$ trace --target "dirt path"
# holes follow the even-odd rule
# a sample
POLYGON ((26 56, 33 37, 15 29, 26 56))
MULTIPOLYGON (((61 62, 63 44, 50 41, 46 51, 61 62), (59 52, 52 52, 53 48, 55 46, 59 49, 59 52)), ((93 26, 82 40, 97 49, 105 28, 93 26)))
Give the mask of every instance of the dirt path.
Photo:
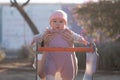
MULTIPOLYGON (((35 70, 32 68, 32 65, 30 61, 24 60, 15 60, 9 61, 8 59, 8 61, 1 63, 0 64, 0 80, 35 80, 36 78, 35 74, 35 70)), ((108 73, 98 72, 100 73, 95 74, 94 79, 95 80, 120 80, 120 73, 116 72, 108 73)), ((82 80, 83 74, 83 72, 79 72, 78 77, 77 75, 76 80, 82 80)), ((57 80, 59 80, 58 78, 57 80)))

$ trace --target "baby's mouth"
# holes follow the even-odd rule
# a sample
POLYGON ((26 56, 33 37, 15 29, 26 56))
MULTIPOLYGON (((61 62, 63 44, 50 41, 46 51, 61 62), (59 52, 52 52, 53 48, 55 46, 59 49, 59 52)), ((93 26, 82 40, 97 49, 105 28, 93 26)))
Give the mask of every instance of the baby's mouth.
POLYGON ((58 29, 60 29, 60 27, 55 27, 58 29))

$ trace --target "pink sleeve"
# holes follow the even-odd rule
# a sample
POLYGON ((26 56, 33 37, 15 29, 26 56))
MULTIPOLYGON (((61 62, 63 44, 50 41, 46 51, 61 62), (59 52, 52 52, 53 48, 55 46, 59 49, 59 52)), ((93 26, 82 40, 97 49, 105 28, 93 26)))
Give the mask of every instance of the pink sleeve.
POLYGON ((31 44, 33 44, 39 41, 40 43, 42 40, 42 34, 39 34, 34 36, 31 44))

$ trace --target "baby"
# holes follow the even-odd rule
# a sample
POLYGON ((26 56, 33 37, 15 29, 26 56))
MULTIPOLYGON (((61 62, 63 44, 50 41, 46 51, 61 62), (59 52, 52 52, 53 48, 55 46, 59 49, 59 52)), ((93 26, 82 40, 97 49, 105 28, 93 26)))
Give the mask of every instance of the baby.
MULTIPOLYGON (((85 45, 89 44, 88 43, 83 37, 77 34, 71 30, 67 27, 67 15, 64 11, 60 10, 56 10, 50 17, 49 21, 50 25, 50 28, 46 29, 43 33, 38 35, 33 39, 33 43, 40 42, 44 41, 44 47, 66 47, 64 48, 70 47, 74 47, 74 42, 81 43, 85 45)), ((44 62, 45 60, 45 74, 46 80, 55 80, 55 76, 56 72, 60 72, 60 73, 62 80, 74 80, 77 73, 78 67, 78 63, 77 58, 74 52, 61 52, 57 51, 59 52, 44 52, 46 53, 42 54, 46 56, 44 62)), ((40 77, 43 74, 39 74, 40 77)))

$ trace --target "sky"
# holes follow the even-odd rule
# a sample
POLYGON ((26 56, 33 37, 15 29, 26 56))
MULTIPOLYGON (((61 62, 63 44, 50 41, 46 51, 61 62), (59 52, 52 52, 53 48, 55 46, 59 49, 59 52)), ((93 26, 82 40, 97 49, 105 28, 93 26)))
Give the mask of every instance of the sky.
MULTIPOLYGON (((95 2, 99 0, 30 0, 30 3, 82 3, 90 1, 95 1, 95 2)), ((11 1, 9 0, 0 0, 0 3, 9 3, 11 1)), ((28 1, 26 0, 16 0, 17 1, 22 3, 23 2, 28 1)), ((15 1, 13 0, 11 0, 13 1, 15 1)))

